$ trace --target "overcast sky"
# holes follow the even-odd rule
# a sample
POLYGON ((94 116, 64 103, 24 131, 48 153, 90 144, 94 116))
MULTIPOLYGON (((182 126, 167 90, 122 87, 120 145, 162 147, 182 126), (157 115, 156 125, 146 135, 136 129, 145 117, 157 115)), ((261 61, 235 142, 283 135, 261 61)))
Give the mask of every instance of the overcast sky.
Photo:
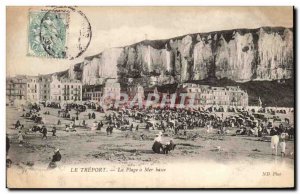
POLYGON ((86 51, 81 57, 74 60, 31 57, 27 57, 28 37, 28 7, 7 7, 7 22, 6 26, 7 38, 7 75, 12 76, 18 74, 34 75, 51 73, 67 69, 71 65, 82 61, 85 56, 97 54, 107 48, 129 45, 144 40, 147 33, 147 39, 164 39, 191 33, 206 32, 239 28, 257 28, 263 26, 274 26, 293 27, 293 7, 191 7, 122 7, 78 7, 87 17, 90 22, 92 29, 92 39, 90 45, 86 51))

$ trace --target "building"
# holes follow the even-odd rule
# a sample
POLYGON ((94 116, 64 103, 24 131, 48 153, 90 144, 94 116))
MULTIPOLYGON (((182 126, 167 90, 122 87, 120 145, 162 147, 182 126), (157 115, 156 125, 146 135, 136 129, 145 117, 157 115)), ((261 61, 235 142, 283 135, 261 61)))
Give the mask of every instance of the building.
POLYGON ((63 96, 62 85, 62 84, 59 79, 55 76, 54 75, 50 84, 50 100, 53 101, 61 101, 63 99, 62 94, 63 96))
POLYGON ((27 76, 27 100, 33 102, 38 102, 40 98, 40 92, 39 77, 37 76, 27 76))
POLYGON ((58 76, 53 76, 50 85, 50 100, 53 101, 81 101, 82 99, 82 85, 80 81, 78 80, 62 79, 60 80, 56 77, 58 76))
POLYGON ((88 100, 93 101, 100 102, 101 98, 103 95, 103 86, 101 85, 86 85, 85 87, 84 85, 83 94, 83 100, 88 100))
POLYGON ((212 87, 207 85, 201 85, 190 83, 185 83, 180 86, 178 90, 178 93, 182 93, 186 94, 186 97, 185 104, 190 103, 190 102, 193 98, 194 100, 193 104, 196 105, 210 105, 231 106, 240 106, 244 107, 248 106, 248 94, 237 86, 216 87, 212 87))
POLYGON ((120 97, 120 90, 121 92, 120 83, 116 80, 118 79, 107 79, 105 82, 105 86, 103 91, 103 95, 110 98, 110 99, 114 99, 114 100, 118 99, 119 101, 120 97))
POLYGON ((42 76, 40 75, 38 80, 39 84, 39 100, 42 101, 46 101, 50 100, 50 84, 52 80, 51 75, 44 75, 42 76))
POLYGON ((135 84, 133 85, 129 85, 127 88, 127 92, 129 99, 133 99, 135 97, 139 99, 144 99, 145 97, 144 93, 144 89, 143 86, 142 86, 139 84, 135 84))
POLYGON ((236 106, 240 106, 244 107, 248 106, 248 93, 242 90, 237 86, 238 87, 232 86, 227 86, 226 88, 230 95, 229 100, 231 103, 231 105, 236 106))
POLYGON ((26 100, 30 102, 50 101, 61 101, 66 100, 82 101, 82 85, 80 81, 76 80, 70 80, 66 79, 58 80, 57 76, 47 75, 40 75, 38 76, 19 76, 8 78, 6 80, 6 95, 8 101, 13 101, 17 99, 20 100, 26 100))
POLYGON ((17 100, 15 99, 21 100, 25 100, 27 97, 27 80, 26 76, 18 75, 19 76, 7 78, 6 81, 6 94, 7 100, 12 101, 17 100))
POLYGON ((88 85, 84 86, 83 93, 83 99, 86 100, 101 102, 100 101, 102 97, 113 99, 113 100, 120 99, 121 88, 120 87, 120 83, 118 83, 117 79, 109 78, 107 78, 101 83, 94 85, 88 85))
POLYGON ((75 80, 63 79, 61 80, 62 86, 62 91, 63 89, 62 96, 62 100, 67 101, 69 100, 74 101, 81 101, 82 99, 82 84, 79 80, 75 80))

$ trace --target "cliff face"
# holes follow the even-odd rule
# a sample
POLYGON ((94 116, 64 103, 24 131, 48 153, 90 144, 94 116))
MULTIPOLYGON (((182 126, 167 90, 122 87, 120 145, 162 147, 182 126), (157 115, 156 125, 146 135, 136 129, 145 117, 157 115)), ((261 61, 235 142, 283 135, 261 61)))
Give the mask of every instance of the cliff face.
POLYGON ((274 28, 270 27, 264 27, 256 29, 240 29, 187 35, 166 40, 147 40, 128 46, 120 48, 112 48, 94 56, 88 57, 81 63, 74 65, 69 71, 70 78, 81 79, 84 84, 95 84, 102 78, 118 78, 121 83, 127 83, 129 78, 132 80, 141 80, 147 84, 160 84, 179 83, 195 80, 200 80, 210 78, 227 78, 236 81, 265 80, 288 79, 293 77, 293 33, 292 29, 278 27, 274 28))

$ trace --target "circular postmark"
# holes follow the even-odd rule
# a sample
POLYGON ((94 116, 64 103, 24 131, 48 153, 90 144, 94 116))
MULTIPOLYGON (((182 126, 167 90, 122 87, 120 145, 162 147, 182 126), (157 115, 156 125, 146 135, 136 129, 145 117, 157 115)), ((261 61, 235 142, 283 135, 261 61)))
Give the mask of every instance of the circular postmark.
POLYGON ((53 9, 47 10, 41 20, 40 25, 40 41, 46 53, 51 56, 55 58, 64 58, 73 59, 77 58, 83 54, 87 49, 90 43, 92 36, 92 32, 90 23, 88 19, 85 14, 81 11, 73 7, 54 7, 53 9))

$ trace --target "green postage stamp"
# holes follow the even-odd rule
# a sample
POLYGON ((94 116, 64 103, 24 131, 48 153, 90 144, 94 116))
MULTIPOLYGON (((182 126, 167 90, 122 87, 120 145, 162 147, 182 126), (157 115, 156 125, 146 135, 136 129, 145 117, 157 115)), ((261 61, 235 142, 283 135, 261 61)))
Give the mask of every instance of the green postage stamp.
POLYGON ((43 11, 29 11, 29 15, 28 38, 28 55, 31 56, 41 57, 58 58, 67 58, 67 41, 69 18, 69 13, 66 11, 53 10, 49 11, 45 10, 43 11))

